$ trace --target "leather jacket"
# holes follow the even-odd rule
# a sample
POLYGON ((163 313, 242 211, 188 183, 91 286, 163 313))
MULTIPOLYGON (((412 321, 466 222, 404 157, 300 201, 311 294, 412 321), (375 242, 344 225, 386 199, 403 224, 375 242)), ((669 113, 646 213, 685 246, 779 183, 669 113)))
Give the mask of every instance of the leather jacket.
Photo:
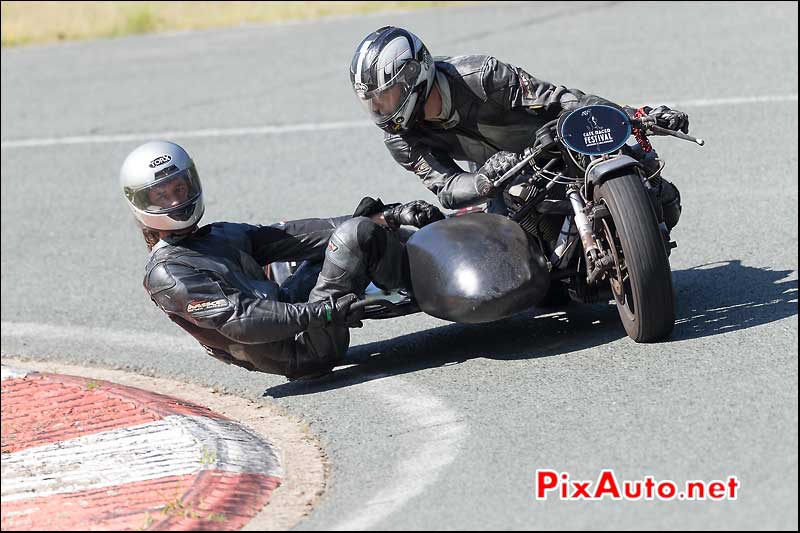
MULTIPOLYGON (((324 327, 326 322, 322 305, 297 301, 308 296, 293 294, 265 277, 264 265, 276 261, 322 261, 331 235, 337 226, 352 217, 347 216, 333 219, 304 219, 268 226, 221 222, 207 225, 184 237, 176 236, 160 241, 153 249, 145 270, 144 285, 154 303, 182 328, 192 334, 214 357, 251 369, 279 363, 286 366, 291 359, 295 336, 308 329, 324 327)), ((275 373, 285 373, 281 366, 275 373)))
POLYGON ((438 120, 425 120, 406 132, 385 135, 385 144, 396 161, 409 171, 413 171, 438 198, 444 208, 454 209, 486 201, 478 195, 475 186, 475 174, 463 170, 455 161, 473 162, 479 167, 493 154, 500 151, 520 153, 535 141, 535 132, 546 123, 558 117, 561 112, 582 106, 600 103, 616 105, 599 97, 537 79, 520 68, 499 61, 491 56, 472 55, 436 59, 436 82, 442 95, 442 113, 438 120))

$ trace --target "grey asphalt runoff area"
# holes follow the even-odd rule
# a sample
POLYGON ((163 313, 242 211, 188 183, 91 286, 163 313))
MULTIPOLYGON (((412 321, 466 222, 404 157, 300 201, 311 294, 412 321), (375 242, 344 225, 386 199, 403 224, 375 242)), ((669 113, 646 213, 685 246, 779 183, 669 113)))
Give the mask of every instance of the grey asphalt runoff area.
POLYGON ((121 369, 196 383, 279 405, 307 421, 323 443, 333 467, 327 493, 299 529, 797 529, 798 165, 798 3, 550 3, 490 5, 20 48, 2 51, 2 355, 121 369), (543 317, 531 311, 490 325, 455 325, 423 315, 370 323, 354 332, 349 365, 317 384, 301 384, 220 364, 151 304, 141 285, 146 248, 118 189, 118 169, 126 154, 153 135, 181 143, 194 157, 205 187, 206 220, 270 223, 293 218, 347 214, 366 193, 388 201, 435 200, 413 175, 395 165, 349 88, 349 60, 362 36, 385 24, 403 25, 420 35, 435 55, 489 54, 527 69, 532 75, 632 105, 670 103, 690 113, 693 133, 707 140, 704 148, 672 138, 653 140, 683 198, 684 215, 673 235, 680 244, 671 257, 679 320, 670 341, 640 346, 626 337, 613 306, 573 306, 543 317), (736 475, 741 485, 736 501, 536 501, 532 489, 537 468, 569 473, 571 480, 594 480, 607 467, 621 480, 717 480, 736 475))

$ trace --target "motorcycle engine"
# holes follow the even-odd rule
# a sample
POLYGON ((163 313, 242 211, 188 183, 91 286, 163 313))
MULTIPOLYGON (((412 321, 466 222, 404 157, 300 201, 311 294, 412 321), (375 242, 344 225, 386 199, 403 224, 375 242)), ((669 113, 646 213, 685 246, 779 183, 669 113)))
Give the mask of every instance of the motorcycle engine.
MULTIPOLYGON (((533 209, 517 222, 528 233, 548 243, 555 241, 558 237, 563 220, 561 216, 544 215, 533 209)), ((530 174, 523 173, 505 189, 503 193, 504 200, 512 216, 525 206, 529 200, 540 191, 532 182, 530 174)))
POLYGON ((534 196, 537 191, 537 187, 531 183, 530 176, 523 172, 518 177, 512 180, 511 184, 504 189, 503 193, 503 197, 506 205, 512 213, 515 213, 524 206, 527 201, 534 196))

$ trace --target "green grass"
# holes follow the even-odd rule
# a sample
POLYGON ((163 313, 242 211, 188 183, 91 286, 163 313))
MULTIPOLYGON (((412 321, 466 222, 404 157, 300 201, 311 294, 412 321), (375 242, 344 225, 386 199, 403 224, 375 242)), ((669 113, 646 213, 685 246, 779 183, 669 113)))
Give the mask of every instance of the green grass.
POLYGON ((135 34, 143 34, 155 32, 158 28, 158 19, 152 7, 148 5, 133 5, 126 13, 124 21, 122 26, 115 30, 113 34, 119 36, 135 34))
POLYGON ((470 4, 480 4, 486 2, 442 1, 423 1, 245 2, 240 1, 220 2, 177 1, 169 2, 141 1, 114 1, 100 2, 78 1, 65 2, 41 1, 4 1, 0 4, 2 28, 2 47, 112 37, 168 31, 226 27, 249 23, 266 23, 340 15, 353 15, 389 10, 402 10, 470 4))
POLYGON ((204 445, 201 451, 200 463, 204 465, 211 465, 217 462, 217 456, 216 451, 207 449, 204 445))

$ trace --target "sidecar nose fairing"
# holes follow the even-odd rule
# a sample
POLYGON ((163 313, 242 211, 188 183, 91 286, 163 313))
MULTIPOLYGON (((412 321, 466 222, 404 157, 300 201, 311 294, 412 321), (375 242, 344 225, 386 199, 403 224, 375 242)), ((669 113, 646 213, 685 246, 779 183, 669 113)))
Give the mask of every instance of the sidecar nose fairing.
POLYGON ((480 213, 451 218, 431 224, 414 233, 407 242, 410 275, 413 293, 421 310, 430 315, 455 322, 474 323, 494 321, 521 311, 538 303, 549 287, 550 277, 544 256, 518 224, 500 215, 480 213))

